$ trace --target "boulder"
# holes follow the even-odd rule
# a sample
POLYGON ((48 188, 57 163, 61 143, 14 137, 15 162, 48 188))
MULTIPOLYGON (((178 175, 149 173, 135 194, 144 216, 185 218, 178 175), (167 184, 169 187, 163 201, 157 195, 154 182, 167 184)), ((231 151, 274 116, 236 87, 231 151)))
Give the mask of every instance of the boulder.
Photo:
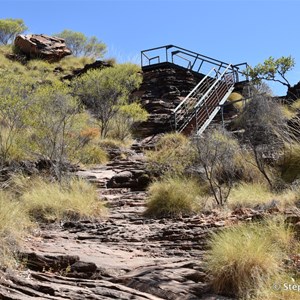
POLYGON ((18 35, 14 41, 14 45, 19 49, 21 53, 25 54, 29 58, 39 58, 44 59, 50 62, 53 62, 61 60, 64 57, 72 54, 71 50, 67 48, 64 39, 41 34, 29 34, 27 35, 18 35))

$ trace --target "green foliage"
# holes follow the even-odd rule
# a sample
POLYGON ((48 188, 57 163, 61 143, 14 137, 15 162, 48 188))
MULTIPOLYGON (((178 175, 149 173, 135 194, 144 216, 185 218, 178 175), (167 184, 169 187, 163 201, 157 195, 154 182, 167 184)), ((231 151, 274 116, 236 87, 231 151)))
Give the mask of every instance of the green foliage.
POLYGON ((147 151, 146 154, 148 169, 150 172, 157 176, 168 175, 182 175, 188 166, 190 166, 192 161, 193 155, 193 151, 191 151, 191 147, 189 139, 185 136, 179 133, 168 133, 161 136, 156 145, 155 150, 147 151))
POLYGON ((56 63, 52 64, 54 66, 58 65, 57 66, 63 69, 63 74, 66 75, 70 74, 74 70, 83 68, 86 64, 90 64, 90 63, 94 62, 94 59, 87 57, 81 57, 67 56, 63 58, 63 59, 56 63))
POLYGON ((100 147, 99 146, 92 143, 87 143, 89 144, 84 145, 80 150, 76 152, 75 157, 80 162, 85 165, 89 165, 102 164, 106 163, 108 160, 108 156, 106 152, 100 147))
POLYGON ((0 19, 0 44, 4 44, 5 45, 13 41, 17 35, 22 33, 27 30, 27 28, 23 20, 21 19, 14 19, 8 18, 10 19, 0 19))
POLYGON ((147 209, 145 213, 147 216, 162 217, 174 217, 179 216, 183 214, 190 214, 199 211, 204 204, 201 198, 203 191, 201 190, 198 182, 194 180, 190 179, 176 177, 174 178, 168 177, 154 183, 150 185, 149 190, 149 197, 147 205, 147 209))
POLYGON ((30 98, 32 94, 31 82, 23 78, 22 79, 18 76, 10 74, 5 75, 3 74, 0 79, 0 163, 3 163, 11 158, 10 155, 12 149, 17 142, 17 138, 20 137, 21 133, 24 129, 28 111, 32 105, 32 102, 30 98))
POLYGON ((103 57, 106 51, 106 45, 102 42, 98 40, 95 36, 93 36, 89 38, 82 33, 69 30, 65 30, 60 33, 54 35, 56 35, 56 36, 64 39, 67 46, 72 52, 73 56, 85 56, 93 58, 99 58, 103 57))
POLYGON ((214 290, 218 293, 233 296, 237 296, 243 299, 257 295, 260 289, 265 288, 270 282, 277 283, 276 278, 282 271, 282 261, 286 258, 293 241, 293 235, 289 228, 287 228, 283 218, 275 219, 262 223, 237 225, 218 233, 213 234, 209 242, 210 249, 205 257, 207 268, 212 277, 212 283, 214 290))
POLYGON ((119 108, 118 112, 115 117, 112 121, 112 128, 109 134, 110 137, 124 141, 127 137, 127 139, 131 137, 131 130, 135 123, 139 122, 146 121, 148 117, 147 111, 141 107, 139 103, 134 102, 134 103, 122 105, 119 108))
POLYGON ((36 89, 32 97, 34 104, 29 108, 28 113, 27 125, 32 129, 32 134, 29 142, 30 146, 30 150, 38 156, 50 159, 53 164, 53 169, 57 178, 61 178, 63 165, 68 159, 68 155, 81 145, 75 141, 77 140, 76 131, 74 128, 76 120, 80 107, 77 99, 70 95, 68 87, 62 83, 57 82, 50 85, 42 85, 36 89))
POLYGON ((46 221, 58 221, 64 219, 98 218, 104 213, 104 207, 102 203, 98 198, 96 188, 84 180, 78 179, 65 180, 60 183, 56 182, 49 182, 41 178, 37 178, 32 181, 28 181, 23 188, 24 192, 21 198, 22 203, 25 210, 33 220, 46 221))
POLYGON ((247 71, 249 75, 256 84, 262 80, 274 81, 278 82, 290 88, 290 84, 286 77, 286 73, 294 68, 295 64, 295 59, 290 56, 286 57, 282 57, 277 59, 270 57, 265 60, 263 64, 259 64, 254 67, 249 67, 247 71))
POLYGON ((132 64, 121 64, 114 67, 101 70, 92 70, 72 82, 73 90, 74 92, 91 111, 99 123, 101 137, 105 137, 107 136, 112 119, 115 117, 121 106, 127 104, 130 93, 140 85, 142 79, 139 73, 139 66, 132 64))

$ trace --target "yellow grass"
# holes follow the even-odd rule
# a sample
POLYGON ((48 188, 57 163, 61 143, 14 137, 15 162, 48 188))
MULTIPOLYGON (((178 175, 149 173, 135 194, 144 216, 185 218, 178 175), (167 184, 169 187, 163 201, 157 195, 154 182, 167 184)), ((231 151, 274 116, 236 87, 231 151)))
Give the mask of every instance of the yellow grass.
POLYGON ((268 186, 261 183, 241 183, 233 188, 230 194, 228 199, 228 203, 229 207, 233 209, 237 207, 248 207, 253 208, 258 205, 263 204, 269 203, 273 200, 278 201, 280 207, 285 207, 293 204, 298 200, 299 196, 299 192, 295 190, 289 189, 285 190, 280 193, 271 192, 268 187, 268 186))
POLYGON ((212 285, 215 292, 244 299, 259 295, 261 291, 267 288, 271 281, 276 282, 276 278, 286 275, 282 262, 287 256, 289 250, 287 246, 292 243, 294 238, 292 233, 286 226, 283 219, 272 219, 262 223, 237 225, 215 234, 213 234, 209 242, 210 249, 205 257, 207 269, 212 277, 212 285))
POLYGON ((30 221, 23 209, 22 205, 14 199, 13 195, 7 192, 0 191, 0 241, 1 239, 0 248, 0 267, 3 266, 12 265, 15 261, 15 255, 21 242, 22 237, 27 233, 31 225, 30 221))
POLYGON ((170 217, 179 216, 183 214, 191 214, 199 211, 205 205, 204 196, 205 192, 200 187, 198 182, 194 180, 190 179, 182 178, 165 178, 160 181, 155 182, 149 186, 149 197, 147 205, 147 209, 145 213, 147 216, 162 217, 170 217))
POLYGON ((29 183, 29 187, 24 189, 24 193, 21 197, 25 210, 33 220, 50 221, 55 221, 65 219, 96 218, 101 217, 105 209, 102 203, 99 199, 96 189, 90 184, 84 180, 80 179, 73 179, 63 182, 60 184, 56 182, 49 182, 40 178, 37 178, 29 183))

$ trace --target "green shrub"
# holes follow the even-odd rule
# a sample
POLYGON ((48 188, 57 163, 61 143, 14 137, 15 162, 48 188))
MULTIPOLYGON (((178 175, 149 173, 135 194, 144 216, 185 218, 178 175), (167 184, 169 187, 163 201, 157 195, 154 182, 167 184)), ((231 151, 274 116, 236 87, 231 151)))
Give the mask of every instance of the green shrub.
POLYGON ((111 123, 109 132, 108 133, 108 137, 123 141, 131 137, 134 124, 147 120, 148 114, 146 110, 142 108, 142 106, 138 103, 134 102, 134 103, 123 105, 121 105, 118 111, 113 119, 111 123))
POLYGON ((179 133, 167 133, 160 138, 157 143, 155 150, 147 151, 146 156, 148 164, 148 168, 150 172, 160 176, 165 174, 176 175, 182 175, 187 167, 191 164, 193 153, 190 143, 189 139, 185 136, 179 133))
POLYGON ((93 218, 97 218, 101 216, 104 210, 102 202, 98 198, 97 190, 90 184, 84 180, 80 179, 73 179, 65 181, 60 184, 57 182, 50 182, 40 178, 37 178, 32 181, 28 181, 21 199, 23 202, 25 211, 29 214, 32 219, 44 221, 55 221, 64 219, 93 218))
POLYGON ((204 201, 202 197, 205 193, 201 189, 198 182, 194 180, 183 178, 165 178, 160 181, 157 181, 150 185, 149 190, 149 196, 147 205, 147 209, 145 213, 147 216, 162 217, 172 217, 179 216, 183 214, 190 214, 199 211, 204 204, 204 201))
POLYGON ((207 269, 212 277, 212 286, 217 293, 226 295, 237 296, 243 299, 258 295, 261 290, 266 288, 273 280, 275 284, 279 276, 284 276, 285 272, 282 267, 282 261, 286 258, 289 251, 288 246, 293 242, 293 233, 285 226, 283 218, 270 220, 264 223, 236 225, 221 232, 213 234, 209 242, 210 249, 205 257, 207 269))
POLYGON ((106 152, 98 146, 91 143, 89 143, 80 149, 80 150, 76 155, 79 161, 85 165, 103 164, 107 162, 108 160, 108 156, 106 152))

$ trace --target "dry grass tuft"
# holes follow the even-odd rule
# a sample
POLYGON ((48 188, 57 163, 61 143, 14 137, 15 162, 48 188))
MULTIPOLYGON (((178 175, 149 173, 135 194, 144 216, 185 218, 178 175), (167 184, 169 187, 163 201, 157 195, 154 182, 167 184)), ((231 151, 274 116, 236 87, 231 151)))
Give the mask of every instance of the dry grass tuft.
POLYGON ((273 200, 278 201, 280 207, 284 208, 289 205, 293 205, 299 198, 299 192, 295 189, 288 189, 283 191, 279 193, 271 192, 266 184, 259 183, 241 183, 233 188, 231 192, 229 197, 228 202, 229 207, 233 209, 237 207, 246 207, 253 208, 259 205, 269 203, 273 200))
POLYGON ((23 209, 23 206, 17 201, 15 201, 13 194, 7 193, 9 192, 0 191, 0 237, 1 241, 0 246, 0 266, 10 266, 15 263, 15 255, 18 248, 21 242, 22 237, 26 234, 31 226, 30 221, 23 209))
POLYGON ((212 277, 212 286, 217 293, 248 299, 257 295, 264 289, 280 274, 285 274, 282 265, 283 260, 289 251, 288 247, 292 242, 294 237, 291 231, 286 226, 283 220, 275 218, 264 223, 248 224, 238 225, 218 233, 214 234, 209 242, 210 249, 206 256, 206 260, 207 268, 212 277))
POLYGON ((50 182, 40 178, 37 178, 30 182, 29 187, 25 188, 21 199, 23 203, 25 211, 29 214, 32 219, 42 221, 56 221, 64 219, 96 218, 101 217, 104 211, 104 206, 99 199, 95 187, 84 180, 80 179, 72 179, 61 183, 55 182, 50 182))
POLYGON ((149 188, 149 199, 146 212, 144 213, 148 216, 161 217, 174 217, 179 216, 185 214, 191 214, 199 211, 204 205, 204 196, 205 192, 201 189, 198 182, 191 179, 181 178, 165 178, 160 181, 154 182, 149 188))

